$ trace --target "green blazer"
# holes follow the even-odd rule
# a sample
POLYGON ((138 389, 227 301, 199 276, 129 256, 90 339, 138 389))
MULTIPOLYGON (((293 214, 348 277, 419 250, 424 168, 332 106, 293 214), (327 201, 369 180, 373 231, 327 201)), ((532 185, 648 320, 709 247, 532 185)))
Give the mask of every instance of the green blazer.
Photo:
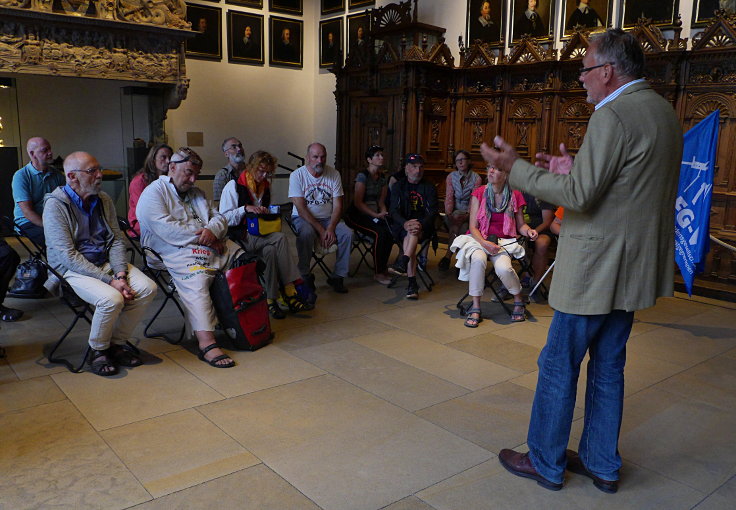
POLYGON ((658 296, 672 296, 674 268, 674 204, 681 162, 683 141, 681 127, 671 105, 644 82, 630 85, 617 98, 593 113, 582 145, 576 157, 570 175, 553 174, 520 159, 513 165, 510 175, 510 186, 526 191, 543 200, 565 207, 549 302, 554 309, 567 313, 585 315, 606 314, 613 310, 633 311, 654 305, 658 296))

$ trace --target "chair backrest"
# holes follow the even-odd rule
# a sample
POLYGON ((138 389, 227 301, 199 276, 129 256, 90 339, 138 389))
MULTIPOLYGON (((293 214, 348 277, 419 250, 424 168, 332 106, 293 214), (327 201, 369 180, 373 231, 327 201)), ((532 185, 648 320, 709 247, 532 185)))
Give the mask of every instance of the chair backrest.
MULTIPOLYGON (((140 255, 145 261, 145 254, 141 246, 140 237, 134 235, 132 230, 130 224, 126 218, 119 216, 117 216, 118 225, 134 251, 140 255)), ((131 262, 133 262, 134 258, 133 256, 131 262)))
POLYGON ((14 220, 7 216, 0 216, 0 220, 5 230, 9 231, 19 242, 31 257, 36 257, 40 259, 45 259, 46 255, 46 251, 44 247, 36 244, 32 239, 21 235, 19 225, 14 220))

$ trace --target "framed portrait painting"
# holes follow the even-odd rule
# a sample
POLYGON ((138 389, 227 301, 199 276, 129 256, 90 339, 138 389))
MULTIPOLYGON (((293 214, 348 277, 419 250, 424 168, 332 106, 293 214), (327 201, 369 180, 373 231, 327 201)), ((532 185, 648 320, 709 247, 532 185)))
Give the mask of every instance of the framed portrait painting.
POLYGON ((368 54, 368 46, 367 35, 370 28, 370 16, 366 13, 362 13, 348 16, 347 21, 347 55, 353 55, 357 56, 364 61, 368 54))
POLYGON ((186 57, 214 60, 221 60, 222 56, 222 42, 221 9, 218 7, 214 7, 191 4, 187 4, 187 19, 192 25, 192 30, 196 32, 195 36, 185 42, 186 53, 186 57))
POLYGON ((562 25, 561 34, 568 34, 577 26, 591 31, 609 26, 611 15, 612 0, 564 0, 562 16, 562 25))
POLYGON ((270 11, 283 13, 295 15, 301 15, 303 12, 303 0, 269 0, 269 7, 270 11))
POLYGON ((468 14, 466 35, 468 46, 478 40, 490 44, 499 44, 504 41, 505 17, 505 8, 503 0, 468 0, 468 14))
POLYGON ((692 25, 697 27, 704 26, 715 17, 715 11, 720 9, 725 11, 730 14, 736 14, 736 0, 694 0, 693 5, 692 25))
POLYGON ((271 65, 277 65, 302 68, 303 64, 303 21, 273 16, 269 17, 269 43, 270 50, 269 61, 271 65))
POLYGON ((511 0, 513 7, 511 15, 512 33, 512 40, 516 40, 520 39, 522 35, 527 34, 535 38, 547 38, 551 36, 553 13, 553 4, 552 0, 511 0))
POLYGON ((264 65, 264 19, 263 15, 252 14, 239 11, 228 10, 227 15, 228 47, 228 62, 256 65, 264 65))
POLYGON ((630 27, 636 25, 639 18, 646 18, 651 19, 654 24, 664 26, 672 25, 677 12, 678 0, 624 0, 624 10, 623 23, 624 27, 630 27))
POLYGON ((339 12, 344 12, 345 8, 345 0, 321 0, 321 13, 322 15, 339 12))
POLYGON ((319 66, 324 68, 332 66, 336 64, 340 64, 343 36, 343 19, 341 17, 335 19, 320 21, 320 57, 319 66))
POLYGON ((375 5, 375 0, 348 0, 348 7, 351 9, 359 7, 364 7, 371 6, 375 5))
POLYGON ((263 0, 225 0, 226 3, 236 5, 255 8, 263 8, 263 0))

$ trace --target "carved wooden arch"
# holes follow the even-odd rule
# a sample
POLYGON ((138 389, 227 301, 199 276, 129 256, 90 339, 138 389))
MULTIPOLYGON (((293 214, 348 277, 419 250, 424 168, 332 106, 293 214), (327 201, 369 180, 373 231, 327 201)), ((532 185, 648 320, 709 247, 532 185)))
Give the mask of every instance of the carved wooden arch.
POLYGON ((693 38, 692 50, 701 50, 707 48, 717 48, 732 47, 736 46, 736 14, 729 14, 720 10, 715 12, 715 17, 707 27, 693 38))
POLYGON ((424 51, 418 46, 414 45, 410 45, 405 49, 403 56, 403 60, 408 61, 426 61, 426 55, 424 51))
POLYGON ((506 58, 505 62, 510 64, 523 63, 540 62, 550 60, 555 60, 556 51, 554 49, 544 50, 535 39, 528 35, 524 35, 520 41, 516 45, 512 47, 510 53, 506 58))
POLYGON ((454 67, 454 58, 449 48, 445 43, 444 38, 440 38, 440 40, 429 50, 427 60, 432 63, 446 67, 454 67))
POLYGON ((720 117, 724 119, 732 117, 731 112, 735 110, 734 105, 734 99, 725 93, 707 93, 699 96, 688 105, 685 114, 685 119, 700 119, 704 118, 714 111, 720 108, 720 117))
POLYGON ((565 119, 589 119, 594 110, 594 106, 589 103, 583 98, 572 98, 561 103, 560 108, 560 118, 565 119))
POLYGON ((560 61, 576 59, 582 59, 584 56, 589 46, 589 39, 590 33, 589 31, 576 28, 570 38, 565 43, 560 53, 560 61))
POLYGON ((480 99, 476 99, 468 102, 465 116, 466 120, 492 120, 495 115, 495 108, 492 100, 480 99))
POLYGON ((482 43, 484 44, 472 44, 467 49, 463 48, 461 50, 461 55, 460 68, 471 68, 486 67, 494 65, 497 62, 497 58, 495 54, 488 44, 482 43))
POLYGON ((541 118, 541 106, 539 102, 525 98, 524 99, 514 100, 511 101, 512 109, 509 116, 509 120, 515 121, 516 120, 537 120, 541 118))
POLYGON ((411 1, 409 0, 404 2, 388 4, 384 6, 369 10, 370 18, 370 26, 372 31, 388 28, 398 28, 410 25, 414 20, 412 18, 412 10, 411 1))
POLYGON ((660 29, 653 23, 651 19, 639 19, 638 24, 631 29, 631 33, 640 43, 644 53, 648 54, 665 52, 668 46, 668 42, 663 35, 660 29))

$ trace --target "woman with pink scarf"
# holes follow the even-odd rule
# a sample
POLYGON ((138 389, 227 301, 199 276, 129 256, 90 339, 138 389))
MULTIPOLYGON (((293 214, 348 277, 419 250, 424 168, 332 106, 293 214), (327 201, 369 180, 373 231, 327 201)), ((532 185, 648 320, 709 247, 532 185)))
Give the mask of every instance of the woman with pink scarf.
POLYGON ((496 273, 508 291, 514 298, 514 308, 510 319, 514 322, 524 321, 526 317, 525 303, 521 293, 521 285, 517 274, 512 265, 512 258, 518 258, 524 255, 524 249, 516 240, 517 235, 521 234, 532 240, 536 239, 538 233, 524 222, 523 209, 525 202, 521 192, 510 189, 505 173, 489 165, 487 169, 488 175, 488 184, 477 188, 472 194, 470 206, 469 235, 458 236, 452 246, 453 251, 457 250, 457 266, 460 270, 460 279, 469 282, 469 293, 473 302, 467 313, 465 326, 475 328, 482 320, 480 306, 480 302, 484 289, 487 258, 491 259, 496 273))

